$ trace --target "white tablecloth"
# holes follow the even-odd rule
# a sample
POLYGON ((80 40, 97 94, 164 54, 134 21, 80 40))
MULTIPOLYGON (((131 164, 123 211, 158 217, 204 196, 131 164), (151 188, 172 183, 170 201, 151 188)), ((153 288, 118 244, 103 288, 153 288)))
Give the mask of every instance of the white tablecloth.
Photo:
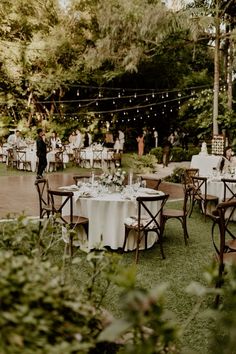
MULTIPOLYGON (((109 193, 89 198, 81 198, 79 192, 74 191, 74 214, 89 218, 89 227, 88 248, 92 249, 101 243, 104 246, 108 246, 113 249, 117 249, 123 246, 125 231, 124 221, 127 217, 137 215, 137 203, 135 199, 132 200, 124 199, 121 193, 109 193)), ((136 248, 136 240, 131 233, 129 234, 126 250, 132 250, 136 248)), ((149 233, 148 240, 148 247, 151 247, 156 242, 157 238, 156 233, 149 233)), ((160 202, 149 202, 149 208, 153 211, 160 209, 160 202)), ((163 195, 165 193, 158 191, 159 195, 163 195)), ((142 192, 136 192, 141 196, 142 192)), ((144 248, 141 243, 140 248, 144 248)))
MULTIPOLYGON (((209 178, 207 181, 207 193, 210 194, 215 195, 219 198, 219 202, 222 202, 224 197, 224 185, 220 178, 209 178)), ((234 183, 228 183, 229 186, 232 191, 236 193, 236 184, 234 183)), ((232 195, 227 189, 226 192, 226 198, 230 198, 232 195)), ((230 178, 230 176, 223 176, 226 178, 230 178)), ((236 177, 233 177, 234 180, 236 177)))
POLYGON ((193 168, 198 168, 199 170, 199 175, 202 176, 208 176, 212 175, 212 172, 213 168, 218 168, 219 170, 221 159, 222 161, 222 156, 210 155, 203 155, 199 154, 197 155, 193 155, 191 161, 190 167, 193 168))

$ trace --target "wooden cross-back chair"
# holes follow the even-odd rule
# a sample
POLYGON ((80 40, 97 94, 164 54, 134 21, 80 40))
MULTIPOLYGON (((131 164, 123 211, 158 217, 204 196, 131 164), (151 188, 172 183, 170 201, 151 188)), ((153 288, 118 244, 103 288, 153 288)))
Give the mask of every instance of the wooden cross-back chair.
POLYGON ((25 150, 19 150, 17 148, 16 152, 17 164, 17 168, 20 169, 27 170, 29 167, 30 171, 32 169, 31 162, 30 160, 27 160, 27 154, 25 150))
POLYGON ((197 168, 186 168, 184 172, 185 184, 189 185, 187 186, 189 187, 193 187, 192 177, 197 176, 199 176, 199 169, 197 168))
MULTIPOLYGON (((83 216, 74 215, 73 206, 73 192, 67 191, 62 191, 49 189, 48 191, 50 202, 52 206, 52 213, 55 217, 55 221, 63 226, 68 227, 70 231, 74 230, 81 225, 84 229, 88 237, 88 228, 89 222, 88 218, 82 217, 83 216)), ((71 231, 69 234, 69 253, 72 258, 73 255, 73 235, 71 231)))
POLYGON ((148 232, 154 232, 157 234, 157 238, 159 242, 161 254, 163 259, 165 258, 162 242, 163 228, 163 217, 162 219, 163 208, 169 196, 170 195, 165 194, 163 195, 137 197, 138 209, 138 214, 135 218, 134 223, 130 225, 125 222, 125 234, 123 246, 122 250, 124 252, 128 237, 131 230, 135 232, 136 242, 135 262, 138 262, 140 244, 144 236, 145 244, 145 250, 147 247, 148 232), (152 211, 149 204, 151 202, 156 202, 156 210, 152 211))
POLYGON ((230 201, 234 199, 236 200, 236 179, 221 178, 223 179, 220 180, 223 182, 223 201, 230 201))
POLYGON ((93 166, 91 167, 102 167, 102 156, 103 152, 104 151, 100 150, 93 149, 93 166))
POLYGON ((80 175, 75 175, 74 174, 73 179, 76 185, 80 182, 89 182, 90 178, 91 180, 91 175, 89 174, 82 174, 80 175))
POLYGON ((194 206, 196 202, 199 204, 200 208, 204 215, 206 221, 207 211, 207 207, 208 203, 212 202, 216 204, 218 204, 218 197, 214 195, 211 195, 207 193, 207 177, 193 176, 192 177, 192 184, 191 203, 191 207, 190 211, 189 216, 191 216, 193 209, 194 206))
POLYGON ((156 179, 149 177, 141 176, 141 182, 144 181, 145 181, 146 187, 151 189, 158 190, 160 183, 161 185, 162 180, 160 179, 156 179))
MULTIPOLYGON (((223 202, 218 204, 215 211, 212 213, 211 217, 213 221, 212 228, 212 240, 214 248, 216 252, 216 259, 218 263, 219 271, 216 287, 220 287, 223 283, 223 279, 225 264, 232 263, 236 265, 236 226, 232 219, 235 217, 233 213, 236 209, 236 200, 230 200, 232 201, 223 202)), ((217 295, 215 301, 217 305, 219 300, 219 295, 217 295)))
POLYGON ((40 178, 42 179, 38 179, 35 181, 35 185, 37 190, 39 203, 39 217, 42 218, 46 215, 48 218, 52 211, 52 206, 50 205, 48 191, 49 187, 48 182, 48 180, 44 178, 40 178))
POLYGON ((189 184, 187 180, 186 181, 183 175, 182 177, 182 184, 184 193, 184 197, 182 209, 164 208, 163 213, 163 233, 164 231, 165 225, 168 220, 173 219, 179 220, 182 226, 183 230, 185 245, 187 245, 187 240, 189 236, 187 228, 187 218, 190 210, 191 198, 192 187, 189 184))
POLYGON ((8 148, 7 153, 7 167, 12 167, 12 168, 16 167, 17 169, 17 160, 16 149, 12 148, 8 148))

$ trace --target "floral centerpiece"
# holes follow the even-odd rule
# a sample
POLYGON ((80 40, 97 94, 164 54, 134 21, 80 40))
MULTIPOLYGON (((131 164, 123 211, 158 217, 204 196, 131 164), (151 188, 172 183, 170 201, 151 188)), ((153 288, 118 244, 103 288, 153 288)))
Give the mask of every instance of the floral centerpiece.
POLYGON ((118 169, 113 172, 105 172, 101 175, 100 180, 102 185, 109 187, 118 187, 118 189, 121 189, 123 185, 125 177, 126 172, 121 170, 119 167, 118 169))

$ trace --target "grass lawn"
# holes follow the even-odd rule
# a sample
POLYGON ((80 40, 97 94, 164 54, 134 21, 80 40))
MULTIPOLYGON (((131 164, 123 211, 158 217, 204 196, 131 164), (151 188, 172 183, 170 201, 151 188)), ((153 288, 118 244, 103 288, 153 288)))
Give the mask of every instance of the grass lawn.
MULTIPOLYGON (((210 297, 204 301, 200 309, 191 322, 187 323, 190 317, 196 302, 196 299, 186 293, 185 289, 189 285, 191 281, 197 281, 205 285, 203 274, 205 269, 209 266, 214 252, 211 240, 211 226, 212 222, 209 220, 204 221, 204 218, 196 208, 191 216, 188 220, 189 242, 188 246, 185 246, 181 224, 175 220, 168 221, 166 225, 164 240, 164 251, 167 259, 162 260, 159 247, 156 245, 151 249, 140 252, 140 258, 137 267, 137 285, 145 288, 150 289, 161 283, 168 282, 168 289, 166 293, 166 307, 175 314, 177 322, 182 326, 186 324, 181 341, 181 345, 187 354, 194 353, 199 353, 204 354, 209 353, 208 345, 209 343, 210 330, 214 324, 203 316, 205 310, 212 306, 214 299, 210 297)), ((109 290, 104 300, 105 307, 117 317, 122 316, 120 300, 120 291, 116 286, 112 286, 109 290)), ((85 282, 87 278, 87 273, 86 264, 82 262, 79 266, 75 264, 71 265, 71 277, 70 279, 72 286, 81 287, 81 282, 85 282)), ((53 263, 61 264, 64 247, 61 242, 51 257, 53 263)), ((0 177, 5 175, 21 175, 28 172, 23 172, 6 168, 5 164, 0 164, 0 177)), ((132 264, 134 260, 134 252, 129 252, 122 255, 122 263, 128 266, 132 264)), ((63 173, 79 173, 80 169, 71 165, 63 173)), ((122 168, 128 169, 130 156, 124 159, 122 168)), ((183 202, 170 202, 172 207, 176 207, 181 208, 183 202)), ((76 253, 80 257, 85 257, 81 250, 76 253)))
MULTIPOLYGON (((211 220, 204 221, 204 217, 196 209, 188 221, 188 228, 190 237, 188 246, 185 246, 181 225, 175 220, 167 222, 164 240, 164 250, 166 259, 162 260, 159 247, 156 245, 151 249, 140 252, 140 258, 137 267, 137 286, 143 288, 150 289, 161 283, 168 283, 168 289, 166 293, 166 308, 174 314, 176 320, 184 329, 180 345, 184 349, 183 353, 198 353, 205 354, 209 353, 209 346, 212 326, 215 324, 204 316, 205 311, 213 305, 213 297, 210 296, 204 300, 200 308, 189 323, 189 320, 195 310, 197 299, 191 296, 185 291, 187 286, 194 280, 206 286, 203 274, 206 269, 210 264, 214 253, 211 238, 211 220)), ((114 285, 108 291, 103 304, 116 317, 122 317, 122 305, 120 302, 120 289, 114 285)), ((86 261, 79 265, 73 264, 70 269, 70 280, 71 284, 79 288, 88 277, 86 261)), ((126 266, 132 265, 134 260, 134 252, 129 252, 122 255, 122 264, 126 266)), ((63 246, 61 245, 52 257, 53 262, 59 265, 62 261, 63 246)), ((181 202, 171 202, 171 207, 181 207, 181 202)), ((78 250, 75 254, 81 258, 85 258, 84 253, 78 250)))

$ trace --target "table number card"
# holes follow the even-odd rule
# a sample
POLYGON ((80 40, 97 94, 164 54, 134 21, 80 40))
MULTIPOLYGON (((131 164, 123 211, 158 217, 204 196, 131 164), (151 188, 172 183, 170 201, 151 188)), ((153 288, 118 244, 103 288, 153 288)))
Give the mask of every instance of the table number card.
POLYGON ((224 138, 223 135, 214 135, 213 139, 212 140, 212 155, 223 155, 224 151, 224 146, 225 146, 224 142, 224 138))

